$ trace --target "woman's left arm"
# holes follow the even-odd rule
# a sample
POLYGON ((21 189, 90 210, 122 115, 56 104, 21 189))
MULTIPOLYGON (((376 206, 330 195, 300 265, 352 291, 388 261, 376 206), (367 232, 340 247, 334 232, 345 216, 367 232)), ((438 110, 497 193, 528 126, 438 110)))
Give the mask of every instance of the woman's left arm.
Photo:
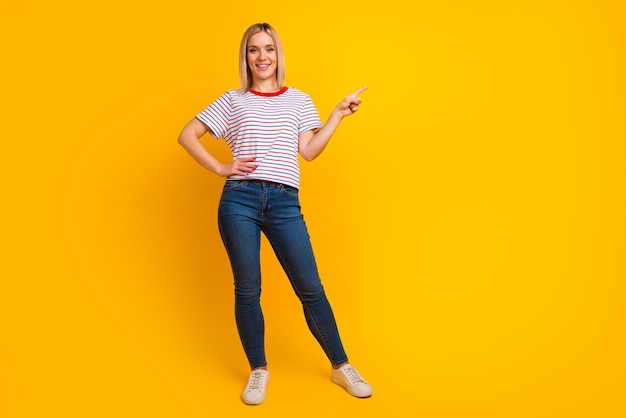
POLYGON ((299 136, 299 152, 306 161, 311 161, 321 154, 344 117, 354 114, 358 109, 361 100, 359 96, 362 92, 366 90, 367 85, 350 94, 337 105, 324 125, 317 131, 312 130, 305 132, 299 136))

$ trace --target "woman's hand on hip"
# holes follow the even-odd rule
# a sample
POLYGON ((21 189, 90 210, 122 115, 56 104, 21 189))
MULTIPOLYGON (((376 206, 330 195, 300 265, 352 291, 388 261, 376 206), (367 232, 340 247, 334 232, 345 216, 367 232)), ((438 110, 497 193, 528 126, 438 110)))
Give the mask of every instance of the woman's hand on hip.
POLYGON ((231 163, 222 165, 219 174, 224 177, 227 177, 231 175, 241 175, 246 176, 253 172, 257 168, 256 159, 254 156, 249 158, 234 159, 231 163))

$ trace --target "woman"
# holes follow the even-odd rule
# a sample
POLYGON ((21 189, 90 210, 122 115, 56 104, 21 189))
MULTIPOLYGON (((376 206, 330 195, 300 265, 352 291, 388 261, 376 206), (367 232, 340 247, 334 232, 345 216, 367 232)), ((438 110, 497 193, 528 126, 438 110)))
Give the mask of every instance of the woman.
POLYGON ((242 345, 251 368, 250 376, 242 397, 244 403, 253 405, 263 403, 269 378, 264 345, 264 321, 261 308, 260 233, 265 233, 302 304, 308 326, 331 362, 331 379, 356 397, 370 397, 373 389, 349 362, 340 339, 334 316, 320 280, 306 225, 300 210, 298 153, 308 162, 320 155, 343 118, 356 112, 361 101, 358 95, 367 88, 361 88, 341 101, 333 111, 326 123, 322 124, 316 109, 309 96, 296 89, 285 86, 285 65, 281 42, 275 30, 267 22, 250 26, 243 35, 240 48, 240 69, 241 89, 227 91, 188 123, 181 132, 178 141, 197 162, 210 171, 228 178, 223 189, 218 211, 219 230, 232 267, 235 287, 235 318, 242 345), (223 164, 211 155, 200 142, 200 137, 208 132, 215 138, 224 138, 233 153, 233 161, 223 164))

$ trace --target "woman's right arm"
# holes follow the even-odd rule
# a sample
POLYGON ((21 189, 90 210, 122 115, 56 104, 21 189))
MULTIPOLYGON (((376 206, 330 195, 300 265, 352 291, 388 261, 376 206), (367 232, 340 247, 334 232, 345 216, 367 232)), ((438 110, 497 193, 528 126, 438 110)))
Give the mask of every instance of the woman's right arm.
POLYGON ((185 126, 178 137, 178 141, 197 163, 212 172, 221 176, 226 177, 234 174, 241 175, 247 175, 256 169, 255 158, 240 159, 236 160, 228 164, 222 164, 206 150, 199 139, 210 130, 201 122, 198 119, 194 118, 185 126))

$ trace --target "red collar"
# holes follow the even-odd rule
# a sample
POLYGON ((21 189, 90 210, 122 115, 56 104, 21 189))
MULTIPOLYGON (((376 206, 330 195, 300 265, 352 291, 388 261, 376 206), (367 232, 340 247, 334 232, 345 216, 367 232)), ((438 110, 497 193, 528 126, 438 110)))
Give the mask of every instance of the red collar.
POLYGON ((289 87, 285 86, 278 91, 269 93, 260 92, 249 88, 249 92, 256 95, 260 96, 269 97, 277 96, 283 94, 288 88, 289 87))

